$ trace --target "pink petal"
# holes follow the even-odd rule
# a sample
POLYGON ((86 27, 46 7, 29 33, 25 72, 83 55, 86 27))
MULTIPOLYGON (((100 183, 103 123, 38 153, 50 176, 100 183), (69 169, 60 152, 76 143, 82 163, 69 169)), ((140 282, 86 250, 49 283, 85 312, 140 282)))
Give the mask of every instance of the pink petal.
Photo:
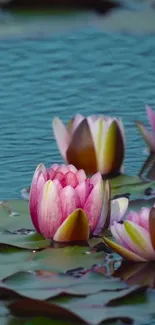
POLYGON ((56 172, 52 167, 51 167, 47 169, 48 179, 49 179, 53 180, 55 176, 56 172))
POLYGON ((121 256, 125 259, 130 261, 139 262, 146 262, 146 259, 141 258, 140 256, 134 253, 120 245, 116 243, 105 237, 104 236, 104 240, 107 245, 115 252, 121 256))
POLYGON ((144 126, 142 122, 136 121, 136 124, 145 141, 149 147, 149 149, 153 152, 155 152, 155 137, 153 132, 149 132, 149 130, 144 126))
POLYGON ((99 182, 103 179, 102 178, 101 173, 98 172, 94 174, 90 179, 90 183, 94 186, 99 182))
POLYGON ((81 169, 76 172, 76 176, 78 181, 78 183, 85 181, 86 179, 87 178, 85 173, 83 169, 81 169))
POLYGON ((40 231, 43 235, 46 238, 50 238, 52 239, 57 230, 60 226, 62 222, 62 216, 61 203, 59 195, 57 189, 56 184, 50 180, 46 182, 40 195, 40 200, 38 208, 38 222, 40 231))
POLYGON ((103 183, 102 181, 98 183, 97 183, 93 189, 88 197, 84 206, 84 210, 88 218, 92 234, 93 233, 96 227, 100 217, 102 209, 104 197, 104 190, 103 183))
POLYGON ((53 129, 54 135, 56 139, 57 144, 63 158, 66 160, 66 153, 70 143, 71 137, 70 139, 70 135, 67 129, 63 123, 59 118, 55 118, 53 121, 53 129))
POLYGON ((123 224, 116 223, 115 225, 117 232, 119 235, 121 239, 130 250, 143 258, 148 259, 152 258, 154 256, 155 259, 155 253, 153 250, 150 239, 149 232, 140 226, 130 221, 127 221, 123 224), (142 248, 139 240, 139 244, 137 244, 138 240, 138 238, 137 237, 137 242, 132 239, 132 234, 129 235, 126 230, 125 227, 126 224, 131 224, 136 229, 137 233, 141 233, 140 234, 144 239, 146 244, 145 245, 145 250, 142 248))
POLYGON ((83 207, 85 203, 87 198, 88 198, 88 196, 93 188, 93 185, 88 183, 87 181, 82 181, 84 182, 79 183, 75 189, 78 194, 78 195, 80 199, 81 208, 82 207, 83 207))
POLYGON ((79 125, 84 119, 84 116, 80 114, 77 114, 73 120, 72 129, 72 135, 76 129, 79 125))
POLYGON ((155 132, 155 113, 149 105, 146 105, 146 109, 148 117, 149 122, 154 132, 155 132))
POLYGON ((112 226, 110 228, 112 234, 115 239, 119 244, 128 249, 128 244, 127 246, 126 242, 124 242, 119 233, 117 230, 117 225, 116 227, 117 223, 115 221, 112 226))
POLYGON ((66 186, 60 191, 61 207, 62 207, 63 221, 75 210, 78 208, 80 208, 80 201, 78 195, 75 190, 75 189, 70 186, 66 186))
POLYGON ((34 173, 31 185, 29 202, 29 206, 31 218, 34 226, 39 233, 40 231, 38 223, 38 204, 40 192, 42 189, 44 185, 47 178, 47 174, 45 166, 42 164, 40 164, 36 169, 34 173))
POLYGON ((143 227, 147 230, 149 230, 149 217, 150 209, 148 208, 142 208, 139 215, 139 225, 143 227))
MULTIPOLYGON (((136 245, 135 246, 133 242, 130 238, 125 229, 124 224, 120 224, 116 222, 114 224, 116 232, 117 232, 117 234, 120 238, 119 244, 122 241, 123 246, 126 248, 127 248, 138 255, 142 256, 141 255, 141 249, 137 248, 136 245)), ((114 232, 113 234, 113 229, 115 229, 111 227, 111 231, 114 236, 115 234, 114 232)))
POLYGON ((64 178, 64 174, 61 172, 56 172, 54 178, 55 179, 59 180, 59 182, 62 182, 64 178))
POLYGON ((132 241, 136 248, 137 249, 140 251, 140 250, 142 251, 138 254, 142 257, 143 257, 148 260, 155 260, 155 252, 152 246, 150 235, 150 233, 144 228, 130 221, 125 221, 124 224, 125 230, 129 237, 132 241))
POLYGON ((131 212, 127 215, 126 220, 132 221, 133 222, 143 227, 147 230, 149 230, 149 215, 150 209, 148 208, 142 208, 139 213, 138 215, 138 213, 134 211, 129 211, 131 212))
POLYGON ((139 224, 139 217, 138 213, 134 211, 130 211, 128 215, 126 216, 126 220, 132 221, 137 224, 139 224))
POLYGON ((74 173, 78 172, 77 171, 76 167, 74 165, 70 164, 68 166, 69 171, 73 172, 74 173))
POLYGON ((114 221, 120 222, 119 221, 121 220, 125 213, 128 207, 128 202, 129 202, 127 198, 123 197, 121 198, 119 198, 111 201, 111 210, 110 225, 112 225, 114 221))
POLYGON ((92 116, 88 116, 87 120, 88 118, 88 121, 94 122, 99 119, 101 118, 101 116, 95 115, 90 115, 92 116))
POLYGON ((65 175, 65 174, 69 172, 69 169, 67 165, 63 164, 59 165, 59 166, 56 171, 56 172, 60 172, 65 175))
POLYGON ((74 188, 78 185, 78 181, 75 173, 69 171, 68 174, 67 172, 62 182, 62 186, 64 187, 69 185, 73 187, 74 188))
POLYGON ((57 190, 59 194, 62 189, 63 188, 61 184, 58 179, 54 179, 53 182, 55 185, 57 189, 57 190))
POLYGON ((54 170, 55 171, 59 168, 59 164, 55 163, 56 164, 53 164, 50 168, 54 170))

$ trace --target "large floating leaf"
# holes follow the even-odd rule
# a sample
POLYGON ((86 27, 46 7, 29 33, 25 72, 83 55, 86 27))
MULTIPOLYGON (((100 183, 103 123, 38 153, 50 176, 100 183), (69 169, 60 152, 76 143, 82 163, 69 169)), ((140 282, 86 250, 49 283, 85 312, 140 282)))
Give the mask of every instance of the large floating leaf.
POLYGON ((50 249, 50 248, 40 252, 34 254, 33 260, 38 261, 38 265, 42 266, 42 268, 45 267, 51 269, 52 267, 53 271, 64 272, 70 269, 74 269, 79 267, 80 266, 87 268, 95 264, 99 264, 104 263, 105 254, 104 252, 96 253, 91 253, 91 251, 86 247, 81 247, 76 246, 72 247, 68 247, 64 248, 50 249))
POLYGON ((90 296, 85 299, 77 299, 73 301, 72 298, 67 301, 62 302, 61 298, 56 299, 56 302, 53 301, 45 302, 35 299, 26 299, 18 301, 9 305, 9 308, 13 314, 17 315, 26 316, 44 316, 66 320, 70 320, 72 323, 76 324, 76 322, 80 323, 97 325, 103 321, 110 320, 115 320, 119 319, 125 321, 125 323, 130 322, 134 320, 139 321, 140 324, 143 324, 151 320, 151 316, 154 312, 153 303, 154 294, 152 297, 150 302, 150 307, 148 310, 148 303, 149 299, 146 294, 146 288, 137 288, 128 289, 123 292, 112 293, 106 300, 106 293, 102 293, 96 296, 90 296))
POLYGON ((26 271, 32 268, 32 265, 34 265, 34 261, 33 263, 32 260, 33 252, 26 250, 17 249, 12 247, 5 248, 1 249, 0 254, 0 262, 1 260, 0 267, 0 280, 11 275, 16 272, 22 271, 26 271))
POLYGON ((119 290, 123 290, 127 288, 126 284, 118 279, 114 278, 107 278, 97 274, 89 275, 89 274, 79 279, 71 278, 73 277, 55 274, 47 276, 39 275, 27 272, 21 272, 13 275, 2 281, 4 282, 0 286, 0 298, 6 297, 10 299, 15 298, 18 296, 22 296, 35 299, 46 300, 64 293, 70 295, 79 296, 84 296, 100 292, 100 291, 113 292, 119 290))
POLYGON ((114 196, 127 194, 129 196, 135 196, 133 197, 139 196, 150 195, 154 192, 155 188, 155 181, 148 181, 144 180, 137 176, 120 175, 112 179, 111 178, 112 194, 113 198, 114 196))
POLYGON ((35 233, 34 227, 33 227, 29 213, 28 206, 28 202, 23 200, 15 200, 13 201, 5 201, 0 204, 0 244, 4 244, 27 249, 37 249, 44 248, 50 246, 50 240, 46 240, 39 234, 35 233))
POLYGON ((11 247, 5 248, 5 245, 0 252, 0 257, 1 261, 0 266, 0 279, 7 277, 16 272, 23 271, 32 270, 52 272, 69 272, 68 274, 72 276, 81 276, 86 273, 87 269, 91 269, 93 265, 99 265, 104 263, 105 254, 103 251, 98 253, 91 252, 91 250, 87 247, 77 247, 53 248, 45 249, 37 253, 36 249, 35 251, 27 250, 16 249, 11 247))
POLYGON ((11 246, 18 247, 26 249, 32 249, 36 250, 42 248, 44 248, 50 246, 50 240, 45 240, 41 235, 36 233, 32 234, 26 235, 13 234, 6 231, 7 232, 1 232, 0 235, 0 244, 10 245, 11 246))
POLYGON ((12 201, 4 201, 0 203, 0 231, 1 231, 5 229, 12 231, 15 231, 19 229, 27 229, 34 230, 31 220, 29 216, 29 212, 28 205, 27 201, 21 200, 14 200, 12 201))

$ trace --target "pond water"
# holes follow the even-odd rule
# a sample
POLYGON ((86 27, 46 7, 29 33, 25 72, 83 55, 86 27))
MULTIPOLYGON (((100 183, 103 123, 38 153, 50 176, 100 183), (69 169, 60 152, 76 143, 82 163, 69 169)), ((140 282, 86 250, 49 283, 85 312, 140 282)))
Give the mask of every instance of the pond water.
POLYGON ((60 116, 65 122, 79 112, 85 115, 97 113, 117 116, 121 116, 125 125, 127 146, 125 164, 125 172, 133 175, 137 174, 145 157, 144 151, 145 145, 134 124, 134 120, 138 119, 147 123, 144 105, 148 103, 155 108, 155 37, 150 34, 140 35, 125 33, 108 32, 97 26, 89 26, 82 23, 82 26, 64 33, 37 35, 37 38, 7 38, 0 41, 0 138, 1 142, 0 161, 0 199, 13 198, 19 197, 21 188, 29 185, 36 165, 42 162, 48 165, 62 160, 53 137, 51 123, 54 116, 60 116))

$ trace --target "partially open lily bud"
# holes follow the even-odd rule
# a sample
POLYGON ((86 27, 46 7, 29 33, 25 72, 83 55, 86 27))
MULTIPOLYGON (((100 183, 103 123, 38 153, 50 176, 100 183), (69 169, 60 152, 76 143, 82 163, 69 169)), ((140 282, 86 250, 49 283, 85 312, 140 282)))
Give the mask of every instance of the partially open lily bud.
POLYGON ((109 181, 103 181, 100 173, 96 173, 90 178, 86 178, 85 172, 82 170, 78 170, 72 165, 59 165, 55 164, 47 169, 41 163, 37 168, 34 174, 31 186, 29 208, 30 206, 30 213, 33 224, 37 232, 41 233, 45 238, 49 238, 59 242, 80 241, 87 241, 90 235, 97 234, 101 234, 105 228, 108 228, 115 220, 119 221, 124 214, 128 206, 128 199, 122 198, 110 202, 110 186, 109 181))
POLYGON ((142 176, 145 172, 146 174, 146 178, 154 180, 155 178, 155 134, 155 113, 149 105, 146 105, 146 107, 147 117, 152 130, 151 131, 146 127, 144 125, 141 121, 136 121, 136 125, 143 138, 147 145, 147 150, 148 156, 141 168, 139 174, 139 176, 142 176))
POLYGON ((104 239, 108 246, 123 257, 128 260, 140 262, 141 261, 150 261, 155 260, 155 208, 153 207, 152 209, 146 208, 142 208, 139 213, 132 211, 130 213, 126 218, 125 222, 123 224, 117 223, 115 220, 110 229, 116 241, 114 242, 104 236, 104 239))
POLYGON ((116 118, 112 118, 103 116, 90 116, 86 118, 78 113, 74 119, 69 122, 66 127, 59 118, 55 118, 53 122, 53 129, 57 144, 62 155, 65 161, 74 165, 78 169, 84 169, 87 174, 92 174, 98 171, 103 175, 114 174, 120 171, 123 163, 125 151, 125 141, 124 130, 123 125, 120 119, 116 118))
POLYGON ((136 124, 138 128, 146 143, 147 144, 150 151, 151 152, 155 153, 155 113, 149 105, 146 105, 146 110, 149 123, 152 129, 152 132, 151 132, 146 128, 142 122, 138 121, 136 121, 136 124))

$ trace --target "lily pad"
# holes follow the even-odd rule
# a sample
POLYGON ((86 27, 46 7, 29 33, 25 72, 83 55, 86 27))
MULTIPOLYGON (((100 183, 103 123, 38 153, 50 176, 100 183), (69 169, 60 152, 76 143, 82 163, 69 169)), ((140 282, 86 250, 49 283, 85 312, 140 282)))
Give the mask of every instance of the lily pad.
MULTIPOLYGON (((60 324, 55 322, 55 318, 66 320, 66 322, 71 321, 75 324, 98 324, 104 320, 119 319, 123 320, 132 319, 142 319, 142 316, 136 316, 135 311, 133 316, 128 315, 135 310, 131 303, 136 296, 138 300, 143 295, 145 299, 146 288, 141 287, 137 287, 128 288, 126 284, 113 278, 106 278, 102 276, 91 274, 82 279, 72 279, 69 277, 54 275, 50 277, 38 276, 31 273, 19 273, 6 279, 0 287, 0 296, 1 300, 3 297, 11 299, 11 301, 8 306, 13 315, 26 317, 35 316, 39 316, 39 318, 35 320, 35 324, 40 324, 39 320, 40 316, 44 316, 52 318, 52 324, 60 324), (130 305, 128 309, 123 308, 124 303, 124 299, 128 299, 130 305), (79 286, 83 287, 83 294, 79 294, 77 291, 79 286), (33 296, 32 292, 34 292, 37 297, 36 299, 28 298, 29 294, 33 296), (49 296, 58 296, 50 301, 49 296), (45 299, 45 295, 49 302, 43 302, 42 299, 45 299), (63 298, 62 293, 68 294, 63 298), (82 299, 81 295, 87 296, 87 298, 83 298, 82 299), (76 291, 74 293, 77 297, 73 297, 73 291, 76 291), (12 304, 12 299, 13 299, 18 299, 14 302, 12 304), (119 308, 114 308, 117 303, 119 308), (101 291, 97 295, 92 294, 101 291), (27 295, 27 299, 23 297, 27 295), (55 293, 51 291, 54 289, 55 293), (23 298, 20 301, 19 298, 23 298)), ((145 312, 145 321, 148 316, 145 312)), ((144 298, 142 302, 146 302, 144 298)))
POLYGON ((72 296, 82 296, 91 295, 97 293, 101 291, 112 292, 119 290, 126 290, 127 284, 115 278, 107 278, 97 274, 93 275, 87 274, 83 277, 79 279, 77 279, 67 276, 56 274, 51 275, 47 276, 40 275, 40 276, 32 272, 21 272, 13 275, 3 280, 3 284, 0 285, 0 297, 1 299, 5 297, 10 299, 17 298, 17 296, 45 300, 49 299, 49 298, 64 294, 72 296))
POLYGON ((13 273, 31 270, 32 271, 37 271, 38 274, 48 274, 48 272, 56 273, 60 272, 64 273, 67 272, 67 274, 73 277, 81 277, 90 269, 95 265, 102 265, 104 262, 105 254, 104 252, 94 253, 87 247, 79 247, 74 246, 74 247, 57 248, 53 248, 45 249, 38 252, 35 250, 21 250, 10 247, 7 248, 7 252, 5 247, 1 250, 0 255, 1 260, 0 271, 0 279, 3 279, 13 274, 13 273))
POLYGON ((43 239, 45 238, 39 234, 35 233, 35 231, 30 218, 28 206, 28 202, 23 200, 15 200, 11 201, 5 201, 1 202, 0 207, 0 244, 23 248, 26 249, 39 249, 44 248, 50 246, 50 240, 43 239))
POLYGON ((50 240, 48 240, 44 239, 44 237, 37 233, 25 235, 13 234, 9 232, 5 231, 2 233, 1 231, 0 236, 0 244, 14 246, 14 247, 18 247, 26 249, 36 250, 50 246, 50 240))
POLYGON ((111 178, 112 193, 112 197, 121 196, 122 196, 125 194, 126 194, 130 197, 141 197, 145 195, 151 195, 155 190, 155 181, 147 181, 137 176, 120 175, 112 179, 111 178))
MULTIPOLYGON (((147 309, 149 300, 146 292, 146 288, 140 288, 136 286, 135 288, 124 290, 124 295, 122 292, 112 293, 110 297, 105 298, 107 294, 103 293, 99 294, 99 296, 90 296, 84 299, 77 299, 72 302, 72 298, 67 301, 62 302, 61 298, 56 299, 56 302, 52 301, 45 302, 35 299, 23 299, 9 305, 9 308, 13 314, 23 316, 43 316, 46 314, 47 317, 51 317, 53 319, 57 318, 58 319, 69 320, 73 323, 79 322, 83 324, 97 325, 104 321, 121 320, 127 323, 136 320, 141 324, 145 324, 151 320, 151 316, 154 311, 153 307, 153 303, 150 304, 151 308, 147 309), (111 306, 107 306, 107 302, 111 302, 111 306), (125 303, 124 299, 128 299, 128 304, 125 303), (136 302, 134 306, 133 301, 136 302), (136 297, 136 300, 133 298, 136 297)), ((154 294, 150 300, 153 301, 154 294)))
POLYGON ((0 231, 7 229, 8 230, 13 232, 19 229, 27 229, 32 231, 34 230, 34 226, 32 224, 29 214, 28 202, 23 200, 14 200, 10 201, 2 201, 0 204, 0 231))
POLYGON ((23 250, 12 247, 4 247, 6 248, 1 248, 0 255, 0 262, 1 260, 0 267, 0 280, 13 274, 20 271, 26 271, 30 269, 34 263, 35 262, 31 262, 33 254, 34 253, 28 250, 23 250))
POLYGON ((47 270, 52 268, 53 271, 60 272, 65 272, 69 270, 74 269, 79 267, 88 268, 95 264, 99 264, 104 263, 105 254, 104 252, 96 253, 91 253, 91 252, 88 247, 77 247, 79 246, 69 247, 54 249, 49 248, 39 252, 36 252, 33 257, 33 261, 38 261, 39 264, 42 269, 46 267, 48 269, 47 270))

